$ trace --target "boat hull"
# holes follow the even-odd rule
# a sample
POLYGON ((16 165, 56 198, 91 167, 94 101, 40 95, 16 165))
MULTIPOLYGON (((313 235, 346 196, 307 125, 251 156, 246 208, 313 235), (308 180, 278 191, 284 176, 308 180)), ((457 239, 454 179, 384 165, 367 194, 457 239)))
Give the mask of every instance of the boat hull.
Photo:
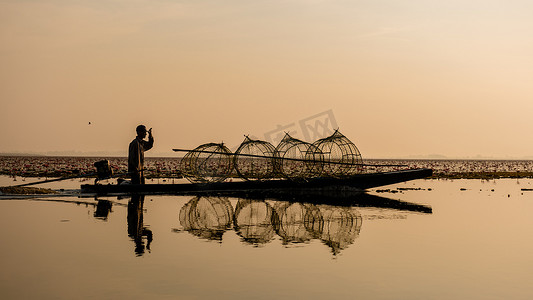
POLYGON ((318 192, 343 191, 363 191, 367 189, 392 184, 428 177, 432 175, 432 169, 412 169, 399 171, 378 173, 359 174, 344 178, 315 178, 302 182, 286 180, 250 181, 226 182, 202 184, 194 184, 190 183, 178 184, 152 184, 136 185, 132 184, 116 185, 92 185, 86 184, 81 186, 81 190, 82 194, 97 194, 101 195, 108 194, 138 193, 149 194, 179 194, 184 195, 236 192, 251 191, 249 192, 266 191, 272 191, 299 194, 298 193, 318 192))

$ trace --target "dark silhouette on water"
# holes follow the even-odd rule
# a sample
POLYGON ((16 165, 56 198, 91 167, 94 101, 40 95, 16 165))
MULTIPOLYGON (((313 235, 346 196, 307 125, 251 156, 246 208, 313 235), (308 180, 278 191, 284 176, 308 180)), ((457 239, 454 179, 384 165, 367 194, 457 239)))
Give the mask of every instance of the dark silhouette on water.
POLYGON ((216 241, 221 241, 223 233, 231 228, 233 215, 234 214, 232 205, 227 198, 219 197, 194 197, 181 208, 179 215, 180 222, 184 228, 184 230, 200 238, 216 241))
POLYGON ((337 255, 342 250, 354 243, 360 232, 362 224, 362 218, 359 212, 355 207, 325 205, 318 205, 306 203, 280 201, 275 203, 274 208, 276 212, 276 218, 273 219, 273 224, 277 234, 281 237, 284 245, 308 242, 313 239, 318 239, 331 248, 332 254, 337 255))
POLYGON ((128 203, 128 211, 127 218, 128 236, 134 241, 135 245, 135 252, 137 256, 141 256, 145 253, 145 249, 149 251, 151 250, 150 247, 153 237, 152 231, 144 227, 143 220, 143 215, 144 195, 138 195, 134 194, 131 199, 128 203), (146 247, 143 238, 146 238, 147 242, 146 247))
POLYGON ((136 129, 137 135, 135 139, 129 144, 128 163, 128 171, 131 178, 131 184, 145 184, 144 171, 144 152, 149 150, 153 147, 154 139, 152 133, 152 127, 148 132, 144 125, 139 125, 136 129), (148 141, 144 140, 144 139, 148 133, 148 141))
POLYGON ((234 218, 234 228, 237 233, 242 239, 243 242, 258 246, 270 242, 275 236, 275 232, 273 222, 277 217, 271 205, 264 201, 239 199, 236 206, 234 218))
POLYGON ((296 197, 287 201, 281 197, 261 197, 261 195, 239 195, 235 210, 228 198, 221 196, 198 196, 193 198, 181 208, 179 220, 184 230, 200 238, 216 241, 221 243, 223 234, 232 228, 243 242, 257 247, 272 242, 278 235, 285 246, 297 244, 308 243, 313 239, 317 239, 330 248, 333 255, 337 255, 344 249, 355 242, 360 233, 363 219, 357 207, 370 207, 385 208, 400 211, 408 211, 422 213, 432 213, 431 207, 362 193, 358 193, 346 198, 343 205, 328 205, 329 199, 315 195, 306 197, 296 197))
POLYGON ((98 200, 94 214, 94 218, 100 219, 106 221, 110 212, 112 211, 112 202, 111 202, 107 200, 98 200))
MULTIPOLYGON (((432 214, 431 206, 390 199, 365 193, 351 193, 347 191, 330 192, 326 194, 318 192, 313 194, 302 193, 297 196, 295 192, 285 193, 279 191, 275 193, 223 193, 207 196, 196 196, 181 207, 178 218, 183 229, 172 229, 176 232, 186 231, 199 238, 222 243, 224 233, 233 229, 243 243, 258 247, 270 242, 278 237, 283 245, 288 246, 307 243, 318 240, 330 248, 331 253, 335 256, 355 242, 360 233, 363 220, 360 210, 365 207, 386 209, 390 211, 432 214)), ((145 195, 132 194, 127 204, 116 201, 94 199, 98 203, 67 199, 41 198, 26 198, 31 201, 43 201, 69 203, 95 208, 94 217, 106 221, 114 206, 127 206, 127 227, 128 235, 135 244, 134 250, 137 256, 142 256, 150 248, 153 237, 152 231, 145 226, 143 216, 145 195)), ((119 196, 117 200, 124 199, 119 196)))
POLYGON ((223 197, 195 197, 183 206, 180 212, 180 222, 186 231, 198 237, 219 242, 222 242, 222 235, 232 227, 243 243, 250 244, 256 247, 266 244, 275 239, 276 235, 280 237, 284 245, 307 243, 314 239, 320 240, 326 245, 331 248, 331 252, 336 255, 353 243, 359 235, 362 223, 362 218, 356 207, 349 207, 325 205, 305 204, 294 202, 238 199, 234 213, 230 201, 223 197))
POLYGON ((234 191, 222 191, 200 194, 198 195, 213 196, 221 196, 246 199, 251 200, 276 200, 290 202, 294 202, 314 204, 323 204, 336 206, 353 207, 369 207, 384 208, 403 211, 410 211, 424 213, 432 213, 431 206, 391 199, 358 191, 336 189, 301 190, 294 189, 290 190, 262 190, 234 191))

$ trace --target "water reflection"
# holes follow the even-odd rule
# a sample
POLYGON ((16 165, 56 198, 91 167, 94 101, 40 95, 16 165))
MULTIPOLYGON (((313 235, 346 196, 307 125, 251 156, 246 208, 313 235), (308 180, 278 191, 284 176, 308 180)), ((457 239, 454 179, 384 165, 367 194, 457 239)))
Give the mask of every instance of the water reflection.
POLYGON ((209 197, 195 197, 183 206, 180 212, 180 222, 184 230, 198 237, 221 242, 223 233, 233 228, 241 238, 242 242, 256 246, 268 243, 275 239, 277 234, 285 246, 303 243, 307 243, 314 239, 318 239, 331 248, 332 253, 336 255, 342 250, 354 243, 360 232, 362 224, 362 218, 357 208, 349 206, 336 206, 330 205, 268 200, 238 199, 234 213, 230 200, 223 197, 209 197))
POLYGON ((233 215, 233 208, 230 202, 225 198, 215 198, 195 197, 182 207, 179 214, 179 219, 184 229, 197 237, 210 240, 221 241, 223 233, 227 230, 231 228, 233 215))
POLYGON ((234 227, 236 232, 242 239, 242 241, 255 245, 263 244, 267 243, 273 239, 275 235, 274 230, 273 219, 277 217, 271 205, 264 201, 257 201, 240 199, 237 203, 234 218, 234 227))
POLYGON ((360 232, 362 224, 362 218, 358 210, 346 207, 338 207, 326 205, 320 205, 309 221, 306 220, 306 224, 316 233, 323 242, 331 248, 333 254, 337 254, 342 250, 354 243, 360 232))
MULTIPOLYGON (((240 239, 242 243, 258 247, 277 239, 286 247, 305 244, 317 240, 328 247, 335 256, 355 242, 361 231, 364 215, 366 220, 373 218, 365 208, 372 208, 372 214, 377 213, 382 218, 392 211, 428 213, 432 213, 432 208, 428 206, 361 193, 336 195, 329 194, 262 194, 226 194, 210 195, 195 196, 182 206, 179 211, 179 219, 182 229, 172 229, 176 232, 185 231, 201 239, 222 243, 224 234, 229 231, 234 232, 240 239)), ((133 242, 135 255, 142 256, 151 250, 152 232, 144 222, 144 195, 126 196, 127 204, 120 201, 103 200, 95 198, 93 202, 70 199, 44 198, 31 198, 27 200, 70 203, 94 208, 92 215, 95 219, 107 221, 114 207, 127 206, 127 233, 133 242)), ((123 200, 122 195, 116 200, 123 200)))
POLYGON ((277 233, 282 239, 283 244, 298 243, 302 243, 307 242, 314 238, 318 238, 313 234, 312 225, 310 228, 308 220, 314 221, 313 212, 317 210, 314 210, 312 205, 298 203, 282 202, 276 202, 275 207, 276 215, 277 217, 273 219, 274 227, 277 233))
POLYGON ((135 245, 134 251, 137 256, 142 256, 146 250, 150 251, 150 245, 152 241, 153 237, 151 230, 144 226, 143 221, 143 215, 144 195, 133 195, 128 203, 127 224, 128 232, 128 236, 134 241, 135 245), (144 239, 147 241, 145 246, 144 239))
POLYGON ((96 208, 94 213, 94 217, 101 220, 107 221, 110 212, 112 212, 112 202, 107 200, 97 200, 96 208))

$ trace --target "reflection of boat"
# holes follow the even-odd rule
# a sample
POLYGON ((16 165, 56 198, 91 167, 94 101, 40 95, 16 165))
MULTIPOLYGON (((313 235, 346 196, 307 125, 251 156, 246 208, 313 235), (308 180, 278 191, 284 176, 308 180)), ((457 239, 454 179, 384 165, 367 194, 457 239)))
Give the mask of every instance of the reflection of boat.
POLYGON ((233 224, 233 229, 243 243, 259 246, 270 242, 278 236, 284 245, 308 243, 314 239, 319 240, 324 244, 331 248, 331 252, 336 255, 355 242, 360 233, 363 219, 360 212, 360 207, 371 207, 388 208, 396 210, 431 213, 431 207, 360 193, 351 195, 340 205, 328 205, 329 200, 319 201, 315 198, 294 198, 290 201, 279 201, 288 199, 283 197, 245 196, 239 196, 234 210, 230 201, 224 197, 195 197, 183 206, 180 212, 180 222, 184 230, 198 237, 221 242, 223 234, 231 229, 233 224))
POLYGON ((223 195, 228 197, 247 198, 245 199, 262 200, 269 199, 283 201, 316 204, 328 204, 337 206, 354 207, 372 207, 426 213, 432 213, 432 208, 430 206, 387 198, 358 191, 340 190, 321 190, 317 191, 301 190, 282 191, 270 190, 264 191, 221 192, 210 195, 223 195))
POLYGON ((115 193, 146 193, 191 194, 207 194, 215 192, 242 191, 260 191, 271 190, 291 192, 295 191, 324 190, 339 189, 362 190, 411 180, 424 178, 432 175, 432 169, 413 169, 391 172, 358 174, 347 177, 339 178, 329 178, 324 177, 312 178, 302 182, 283 179, 278 180, 258 181, 246 181, 220 182, 197 184, 188 183, 178 184, 152 184, 138 185, 134 184, 114 185, 109 185, 87 184, 81 186, 81 193, 88 193, 106 194, 115 193))

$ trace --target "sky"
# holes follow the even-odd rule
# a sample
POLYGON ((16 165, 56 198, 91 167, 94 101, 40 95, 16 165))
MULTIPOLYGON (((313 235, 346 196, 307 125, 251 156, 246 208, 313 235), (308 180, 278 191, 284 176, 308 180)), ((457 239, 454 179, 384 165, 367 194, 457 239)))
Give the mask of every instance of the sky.
POLYGON ((172 148, 191 149, 208 142, 223 142, 229 146, 238 145, 247 134, 263 139, 268 132, 328 112, 341 132, 354 142, 365 158, 391 158, 421 156, 517 158, 533 157, 533 119, 533 2, 528 0, 408 0, 330 0, 206 0, 184 1, 160 0, 48 0, 0 0, 0 127, 3 131, 0 153, 64 153, 126 155, 129 142, 135 137, 135 128, 139 123, 153 129, 156 145, 147 155, 172 155, 172 148))

